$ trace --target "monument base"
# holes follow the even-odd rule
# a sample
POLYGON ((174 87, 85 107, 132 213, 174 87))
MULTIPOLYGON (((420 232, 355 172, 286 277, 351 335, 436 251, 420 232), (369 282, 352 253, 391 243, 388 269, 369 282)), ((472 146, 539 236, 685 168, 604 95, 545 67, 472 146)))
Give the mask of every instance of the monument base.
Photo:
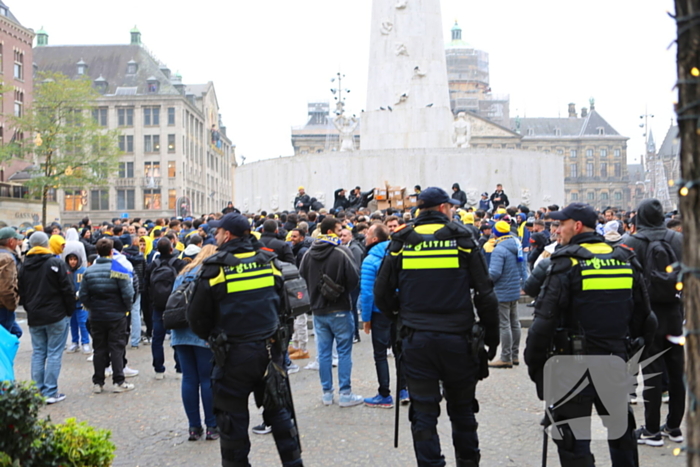
POLYGON ((300 185, 305 187, 307 193, 322 202, 327 209, 333 208, 333 192, 340 187, 349 190, 359 185, 363 191, 384 185, 387 180, 392 186, 404 186, 410 194, 414 185, 441 187, 450 193, 452 184, 457 182, 467 194, 470 205, 476 205, 482 192, 492 193, 499 182, 513 205, 524 204, 531 208, 564 203, 564 159, 562 155, 521 150, 466 148, 435 148, 431 149, 408 149, 362 150, 354 152, 311 154, 270 159, 243 165, 236 168, 234 178, 234 204, 243 211, 248 212, 292 210, 293 200, 300 185))

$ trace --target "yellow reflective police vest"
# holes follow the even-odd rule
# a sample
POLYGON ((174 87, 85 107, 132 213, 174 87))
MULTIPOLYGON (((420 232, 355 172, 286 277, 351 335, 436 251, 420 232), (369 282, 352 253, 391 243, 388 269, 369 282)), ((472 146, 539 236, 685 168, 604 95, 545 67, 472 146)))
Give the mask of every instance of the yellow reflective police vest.
MULTIPOLYGON (((456 237, 444 239, 436 237, 435 233, 446 224, 422 224, 414 227, 411 233, 402 237, 403 244, 401 249, 390 248, 390 254, 399 257, 399 298, 401 319, 406 326, 418 329, 428 329, 439 321, 460 323, 460 327, 470 326, 473 321, 473 309, 470 292, 468 270, 460 263, 460 252, 471 253, 472 249, 459 246, 460 240, 456 237), (460 313, 462 319, 447 317, 460 313)), ((468 232, 465 232, 465 238, 470 238, 469 246, 476 247, 468 232)))
POLYGON ((581 244, 579 252, 588 253, 569 258, 574 269, 570 292, 570 311, 564 318, 567 328, 576 333, 584 333, 593 347, 606 348, 620 348, 619 344, 626 339, 634 307, 633 289, 634 285, 634 271, 626 255, 618 254, 616 249, 605 243, 595 243, 581 244))
POLYGON ((251 252, 232 255, 237 259, 234 263, 220 266, 219 274, 213 278, 209 279, 209 285, 213 288, 217 286, 223 286, 225 291, 224 298, 219 302, 220 314, 217 326, 234 340, 247 341, 263 339, 271 336, 277 329, 279 325, 279 314, 281 299, 276 287, 275 276, 281 276, 280 271, 276 269, 272 261, 272 256, 262 252, 251 252))

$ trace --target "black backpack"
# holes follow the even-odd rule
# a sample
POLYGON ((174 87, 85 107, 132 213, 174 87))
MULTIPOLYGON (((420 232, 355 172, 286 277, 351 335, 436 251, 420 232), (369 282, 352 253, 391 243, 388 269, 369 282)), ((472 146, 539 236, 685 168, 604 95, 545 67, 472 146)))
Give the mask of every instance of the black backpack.
POLYGON ((676 288, 678 280, 678 271, 667 272, 666 269, 669 265, 676 263, 678 259, 670 243, 673 238, 673 234, 669 229, 664 235, 663 239, 659 240, 651 240, 642 234, 637 234, 637 237, 642 239, 647 242, 644 261, 644 278, 649 297, 650 303, 676 303, 680 301, 679 293, 676 288))
POLYGON ((160 310, 164 310, 170 297, 177 274, 174 264, 178 257, 173 257, 166 262, 157 257, 154 261, 155 266, 150 276, 150 280, 149 293, 154 307, 160 310))
POLYGON ((186 315, 194 293, 199 275, 196 278, 185 281, 172 292, 167 301, 163 316, 163 322, 165 329, 181 329, 189 327, 186 315))
POLYGON ((280 261, 275 259, 274 265, 282 274, 284 281, 284 289, 285 301, 284 305, 290 316, 295 318, 302 314, 310 312, 310 298, 306 282, 300 275, 297 267, 293 264, 280 261))

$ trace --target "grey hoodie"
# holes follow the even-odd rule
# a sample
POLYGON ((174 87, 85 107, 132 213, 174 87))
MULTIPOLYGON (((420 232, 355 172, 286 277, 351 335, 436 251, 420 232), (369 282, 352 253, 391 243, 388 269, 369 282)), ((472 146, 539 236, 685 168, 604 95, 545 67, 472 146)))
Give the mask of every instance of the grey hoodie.
POLYGON ((69 254, 75 254, 79 259, 82 265, 87 265, 87 258, 85 248, 82 242, 80 242, 80 238, 77 230, 73 228, 69 228, 66 233, 66 243, 63 252, 61 256, 64 261, 69 254))

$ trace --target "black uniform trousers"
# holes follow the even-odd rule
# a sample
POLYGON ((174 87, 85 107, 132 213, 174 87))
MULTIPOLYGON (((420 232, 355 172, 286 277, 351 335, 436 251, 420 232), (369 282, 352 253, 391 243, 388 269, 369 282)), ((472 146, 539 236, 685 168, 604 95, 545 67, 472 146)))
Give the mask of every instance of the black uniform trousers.
POLYGON ((684 379, 684 350, 682 346, 672 343, 667 339, 666 335, 679 336, 683 334, 682 324, 683 320, 683 315, 679 304, 663 305, 652 304, 652 308, 658 319, 659 325, 648 353, 647 358, 662 354, 641 371, 646 375, 655 375, 645 381, 643 394, 644 402, 646 428, 654 434, 660 430, 660 414, 662 395, 662 374, 665 368, 668 378, 669 410, 666 422, 668 428, 673 429, 680 427, 685 410, 685 401, 686 397, 684 379))
MULTIPOLYGON (((590 449, 590 438, 583 440, 575 439, 571 430, 563 421, 585 418, 591 418, 592 408, 595 404, 597 413, 606 413, 607 409, 595 392, 587 388, 576 397, 552 411, 552 417, 559 427, 561 437, 553 439, 557 445, 560 462, 562 467, 595 467, 595 460, 590 449)), ((608 440, 608 446, 613 467, 639 467, 636 437, 634 431, 636 425, 632 408, 628 405, 628 416, 627 429, 622 437, 614 440, 608 440)))
POLYGON ((408 388, 411 396, 411 405, 409 411, 414 448, 419 467, 441 467, 446 465, 441 450, 437 427, 442 395, 440 391, 440 381, 442 381, 448 414, 452 423, 452 435, 458 467, 474 467, 478 466, 480 456, 478 447, 477 424, 474 413, 478 412, 478 404, 474 396, 478 373, 478 362, 472 354, 469 338, 465 335, 423 331, 410 331, 402 341, 403 351, 402 355, 408 388))
MULTIPOLYGON (((258 406, 262 404, 264 389, 264 375, 269 362, 267 345, 265 340, 254 342, 231 344, 224 369, 215 366, 213 373, 214 408, 220 433, 220 444, 223 467, 249 467, 248 458, 250 443, 248 432, 249 422, 248 400, 252 391, 258 406)), ((272 427, 272 431, 282 463, 283 467, 296 467, 302 465, 297 433, 288 410, 284 408, 279 410, 264 410, 263 417, 265 424, 272 427)), ((281 368, 285 368, 281 352, 273 345, 271 349, 273 359, 281 368)))

